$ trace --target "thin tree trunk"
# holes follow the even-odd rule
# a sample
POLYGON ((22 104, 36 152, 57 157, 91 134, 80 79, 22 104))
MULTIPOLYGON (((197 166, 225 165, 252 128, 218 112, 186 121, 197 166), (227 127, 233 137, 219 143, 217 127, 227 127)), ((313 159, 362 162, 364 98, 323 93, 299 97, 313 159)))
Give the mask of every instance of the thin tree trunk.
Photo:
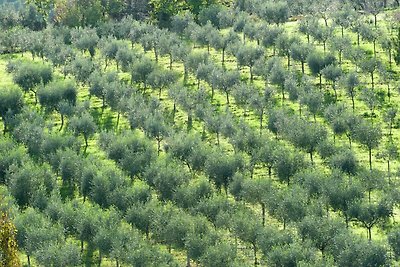
POLYGON ((84 138, 85 144, 84 152, 85 154, 88 146, 88 139, 86 135, 84 135, 84 138))
POLYGON ((372 169, 372 150, 373 149, 369 148, 369 167, 371 171, 372 169))
POLYGON ((373 43, 373 50, 374 56, 376 59, 376 40, 374 40, 373 43))
POLYGON ((158 63, 158 52, 156 48, 154 46, 154 52, 156 63, 158 63))
POLYGON ((257 248, 255 244, 256 243, 253 243, 253 247, 254 257, 254 266, 257 266, 258 265, 257 254, 257 248))
POLYGON ((191 266, 189 253, 187 251, 186 263, 186 267, 190 267, 191 266))
POLYGON ((371 72, 371 84, 373 90, 374 88, 374 72, 371 72))
POLYGON ((38 103, 37 92, 34 90, 30 90, 34 93, 35 101, 35 105, 38 103))
POLYGON ((319 76, 319 87, 321 91, 322 89, 322 73, 320 73, 319 76))
POLYGON ((222 51, 222 66, 224 66, 225 60, 225 48, 223 48, 222 51))
POLYGON ((372 232, 371 228, 373 227, 368 227, 368 239, 371 243, 372 239, 372 232))
POLYGON ((59 130, 60 131, 61 131, 64 125, 64 116, 65 115, 61 114, 61 124, 59 130))
POLYGON ((266 208, 264 203, 261 203, 262 213, 262 225, 265 226, 265 218, 266 208))

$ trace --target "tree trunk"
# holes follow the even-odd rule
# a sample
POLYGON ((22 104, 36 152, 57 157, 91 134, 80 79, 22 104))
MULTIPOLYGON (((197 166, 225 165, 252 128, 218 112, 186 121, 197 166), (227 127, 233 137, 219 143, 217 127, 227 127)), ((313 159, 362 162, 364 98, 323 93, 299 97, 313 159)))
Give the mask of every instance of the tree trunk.
POLYGON ((253 82, 253 74, 252 65, 249 66, 250 70, 250 81, 253 82))
POLYGON ((373 43, 373 48, 374 58, 376 58, 376 40, 374 40, 373 43))
POLYGON ((257 248, 255 243, 253 243, 253 247, 254 257, 254 266, 257 266, 258 265, 257 254, 257 248))
POLYGON ((189 113, 187 119, 187 128, 188 130, 192 129, 192 120, 193 122, 192 114, 189 113))
POLYGON ((369 150, 369 167, 371 171, 372 169, 372 149, 371 148, 367 149, 369 150))
POLYGON ((37 93, 35 90, 30 90, 34 93, 35 100, 35 104, 36 106, 38 102, 37 93))
POLYGON ((186 263, 186 267, 190 267, 191 266, 189 253, 187 251, 186 263))
POLYGON ((319 87, 321 91, 322 89, 322 73, 320 73, 319 76, 319 87))
POLYGON ((118 128, 119 124, 120 116, 120 111, 119 113, 118 111, 117 116, 116 128, 118 128))
POLYGON ((368 200, 370 204, 371 202, 371 191, 373 190, 369 189, 368 192, 368 200))
POLYGON ((225 90, 226 96, 226 101, 228 107, 230 103, 229 100, 229 94, 227 90, 225 90))
POLYGON ((335 102, 337 102, 338 98, 336 87, 335 82, 333 82, 333 87, 335 99, 335 102))
POLYGON ((161 139, 159 138, 157 138, 157 154, 159 157, 160 153, 160 147, 161 139))
POLYGON ((174 121, 176 110, 176 103, 174 100, 173 109, 173 119, 174 121))
POLYGON ((353 114, 355 110, 355 103, 354 96, 355 95, 351 94, 351 98, 352 104, 353 114))
POLYGON ((186 67, 184 65, 184 74, 183 83, 186 84, 188 77, 188 71, 186 67))
POLYGON ((3 124, 4 126, 3 131, 3 135, 5 135, 7 131, 7 124, 4 118, 3 119, 3 124))
POLYGON ((101 266, 102 258, 102 254, 100 250, 99 253, 99 257, 98 266, 101 266))
POLYGON ((85 143, 84 153, 86 153, 86 152, 88 145, 88 140, 87 135, 83 135, 85 143))
POLYGON ((169 63, 169 69, 172 70, 173 66, 172 67, 173 61, 172 55, 169 55, 170 58, 169 63))
POLYGON ((225 48, 223 48, 222 51, 222 68, 224 66, 225 60, 225 48))
POLYGON ((302 73, 303 75, 305 72, 305 65, 304 67, 305 62, 302 61, 301 63, 302 73))
POLYGON ((108 60, 109 59, 105 58, 105 65, 104 70, 105 72, 108 66, 108 60))
POLYGON ((30 256, 29 254, 27 255, 28 267, 32 266, 31 265, 30 256))
POLYGON ((265 226, 265 218, 266 208, 264 203, 261 203, 262 213, 262 225, 265 226))
POLYGON ((372 240, 372 230, 371 232, 372 228, 373 227, 369 227, 367 228, 368 230, 368 239, 370 243, 372 240))
POLYGON ((374 72, 371 72, 371 86, 374 91, 374 72))
POLYGON ((262 111, 260 117, 259 121, 260 133, 260 137, 262 135, 263 121, 263 113, 262 111))
POLYGON ((303 116, 302 115, 302 105, 300 100, 299 102, 299 117, 303 116))
POLYGON ((65 115, 61 114, 61 124, 59 130, 60 131, 61 131, 64 125, 64 116, 65 115))
POLYGON ((313 156, 313 152, 309 152, 310 156, 311 164, 314 165, 313 156))
POLYGON ((154 52, 156 63, 158 63, 158 52, 155 46, 154 48, 154 52))

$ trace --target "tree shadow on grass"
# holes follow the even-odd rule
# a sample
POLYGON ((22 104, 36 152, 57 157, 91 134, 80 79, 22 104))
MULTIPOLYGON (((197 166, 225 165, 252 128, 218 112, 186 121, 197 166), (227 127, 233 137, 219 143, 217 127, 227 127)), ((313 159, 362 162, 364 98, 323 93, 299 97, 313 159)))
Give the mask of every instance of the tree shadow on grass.
POLYGON ((82 256, 82 260, 85 267, 95 266, 94 254, 95 250, 93 246, 89 244, 84 252, 82 256))
POLYGON ((100 131, 101 130, 105 130, 107 131, 114 130, 115 127, 113 119, 114 119, 113 112, 106 110, 102 111, 102 109, 100 108, 94 108, 96 109, 92 109, 91 112, 90 112, 93 117, 94 120, 100 131))

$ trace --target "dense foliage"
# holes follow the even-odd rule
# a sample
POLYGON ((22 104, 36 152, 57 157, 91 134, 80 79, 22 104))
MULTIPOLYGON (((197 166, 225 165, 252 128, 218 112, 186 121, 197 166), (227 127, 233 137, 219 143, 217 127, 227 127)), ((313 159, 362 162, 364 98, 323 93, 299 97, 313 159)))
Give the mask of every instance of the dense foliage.
POLYGON ((172 0, 131 1, 121 0, 31 1, 0 1, 0 116, 3 134, 0 138, 0 209, 5 215, 0 220, 1 261, 12 266, 26 265, 31 266, 192 266, 395 266, 399 264, 400 238, 398 222, 399 196, 399 122, 398 118, 400 38, 399 1, 355 1, 261 0, 211 1, 172 0))

